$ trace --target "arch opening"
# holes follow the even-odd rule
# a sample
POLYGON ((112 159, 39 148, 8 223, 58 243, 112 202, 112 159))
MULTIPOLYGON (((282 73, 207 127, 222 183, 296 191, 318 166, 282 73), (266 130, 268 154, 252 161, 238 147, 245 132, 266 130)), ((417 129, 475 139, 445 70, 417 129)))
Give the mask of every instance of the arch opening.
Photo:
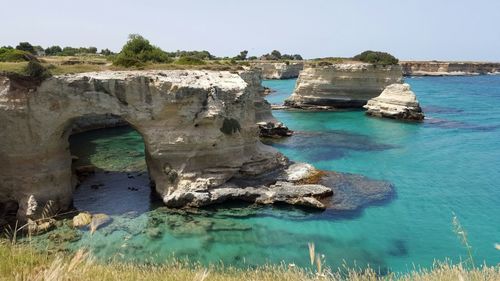
POLYGON ((140 132, 128 122, 119 116, 109 114, 84 116, 73 120, 64 133, 68 135, 69 151, 71 158, 72 182, 75 187, 73 194, 73 207, 80 211, 86 211, 92 213, 104 213, 108 215, 119 215, 130 212, 143 213, 162 203, 154 188, 154 185, 150 178, 146 162, 146 153, 144 139, 140 132))

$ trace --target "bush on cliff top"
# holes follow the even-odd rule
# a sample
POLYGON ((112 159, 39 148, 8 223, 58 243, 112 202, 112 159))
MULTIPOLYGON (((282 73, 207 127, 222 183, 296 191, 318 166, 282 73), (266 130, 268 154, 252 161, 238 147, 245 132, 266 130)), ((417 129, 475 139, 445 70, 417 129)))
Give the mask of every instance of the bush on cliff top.
POLYGON ((205 63, 204 61, 196 57, 188 56, 181 56, 175 63, 175 64, 182 65, 204 65, 205 63))
POLYGON ((131 34, 128 41, 123 47, 121 51, 114 60, 114 64, 123 66, 127 67, 140 66, 144 64, 149 62, 154 63, 166 63, 171 62, 170 57, 164 51, 157 47, 151 44, 148 40, 141 36, 136 34, 131 34))
POLYGON ((0 62, 18 62, 36 60, 36 58, 30 53, 26 51, 8 48, 3 47, 1 48, 0 49, 0 62))
POLYGON ((392 55, 388 53, 384 52, 372 51, 369 50, 355 56, 353 59, 356 60, 368 63, 383 65, 393 65, 398 64, 399 60, 392 55))
POLYGON ((23 73, 28 76, 37 80, 43 80, 51 76, 51 74, 49 70, 40 63, 36 61, 29 61, 29 62, 23 70, 23 73))

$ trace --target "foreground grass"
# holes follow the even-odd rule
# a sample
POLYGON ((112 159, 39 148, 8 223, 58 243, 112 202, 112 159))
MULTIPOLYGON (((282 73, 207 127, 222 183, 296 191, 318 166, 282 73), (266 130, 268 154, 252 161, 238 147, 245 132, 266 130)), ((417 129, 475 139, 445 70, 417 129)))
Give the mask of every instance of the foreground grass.
POLYGON ((458 264, 454 266, 446 264, 437 265, 431 270, 417 270, 405 275, 398 275, 378 276, 374 271, 369 269, 362 272, 344 269, 342 273, 333 273, 327 269, 319 273, 286 265, 272 265, 251 269, 240 269, 229 267, 204 267, 200 265, 190 265, 180 262, 173 262, 163 265, 140 265, 117 263, 102 264, 95 261, 84 251, 79 251, 73 255, 51 255, 37 252, 27 245, 13 245, 6 241, 0 241, 0 280, 124 280, 146 280, 150 281, 159 280, 212 280, 216 281, 237 280, 260 280, 265 281, 298 280, 401 280, 500 280, 500 267, 482 267, 477 269, 467 270, 458 264))

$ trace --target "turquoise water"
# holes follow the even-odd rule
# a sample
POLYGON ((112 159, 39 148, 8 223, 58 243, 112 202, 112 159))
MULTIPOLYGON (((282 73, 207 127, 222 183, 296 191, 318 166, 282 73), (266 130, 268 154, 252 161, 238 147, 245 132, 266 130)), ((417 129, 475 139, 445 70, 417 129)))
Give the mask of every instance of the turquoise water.
MULTIPOLYGON (((91 235, 84 230, 79 241, 71 243, 69 247, 90 247, 97 257, 131 260, 139 262, 162 262, 171 257, 186 257, 206 264, 220 262, 240 266, 252 266, 268 262, 275 263, 284 262, 307 266, 309 257, 306 243, 314 241, 317 251, 323 254, 328 265, 336 268, 344 262, 361 266, 368 264, 381 270, 406 271, 416 265, 431 266, 434 260, 447 258, 458 261, 467 255, 452 228, 452 212, 456 213, 467 233, 477 263, 496 264, 500 262, 500 252, 493 246, 500 241, 500 111, 497 106, 500 102, 500 76, 481 76, 477 77, 413 78, 406 79, 416 93, 428 117, 424 123, 408 123, 366 117, 362 111, 342 112, 297 112, 275 111, 274 115, 297 133, 292 137, 272 144, 293 160, 309 162, 322 169, 361 174, 376 179, 387 180, 394 184, 397 195, 393 200, 351 213, 307 212, 299 209, 278 207, 252 208, 237 206, 188 212, 168 210, 150 202, 148 182, 141 165, 133 164, 134 172, 100 173, 87 181, 94 183, 102 182, 103 186, 98 189, 90 189, 88 183, 81 186, 75 195, 75 204, 78 208, 98 212, 115 209, 116 205, 129 206, 131 210, 123 214, 113 213, 114 222, 91 235), (129 189, 130 185, 137 187, 134 192, 129 189)), ((126 163, 135 163, 143 158, 140 136, 128 127, 77 135, 72 141, 74 149, 90 146, 90 161, 105 170, 115 171, 126 163)), ((293 91, 295 80, 264 81, 264 85, 278 90, 267 97, 273 103, 279 103, 293 91)))

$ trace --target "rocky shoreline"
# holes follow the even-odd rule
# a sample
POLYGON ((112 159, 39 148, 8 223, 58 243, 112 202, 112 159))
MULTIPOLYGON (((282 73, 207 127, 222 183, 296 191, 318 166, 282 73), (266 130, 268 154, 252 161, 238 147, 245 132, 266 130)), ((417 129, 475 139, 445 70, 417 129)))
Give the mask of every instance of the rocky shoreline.
POLYGON ((74 189, 77 182, 71 167, 72 158, 68 148, 68 137, 76 127, 102 126, 101 121, 109 117, 132 126, 143 136, 148 170, 154 189, 166 206, 176 208, 205 206, 235 200, 263 204, 282 203, 324 209, 323 199, 332 196, 335 183, 328 175, 305 163, 292 163, 275 149, 259 142, 259 131, 267 130, 266 137, 287 136, 292 132, 272 117, 271 108, 263 99, 264 92, 258 71, 243 71, 237 74, 228 72, 171 70, 173 71, 120 71, 87 73, 56 76, 35 84, 9 76, 0 76, 0 157, 5 160, 0 165, 0 214, 15 212, 19 220, 40 218, 47 203, 55 210, 66 210, 71 208, 74 189))
POLYGON ((453 62, 431 61, 401 61, 400 64, 402 68, 404 76, 464 76, 477 75, 500 74, 500 63, 486 62, 453 62))

